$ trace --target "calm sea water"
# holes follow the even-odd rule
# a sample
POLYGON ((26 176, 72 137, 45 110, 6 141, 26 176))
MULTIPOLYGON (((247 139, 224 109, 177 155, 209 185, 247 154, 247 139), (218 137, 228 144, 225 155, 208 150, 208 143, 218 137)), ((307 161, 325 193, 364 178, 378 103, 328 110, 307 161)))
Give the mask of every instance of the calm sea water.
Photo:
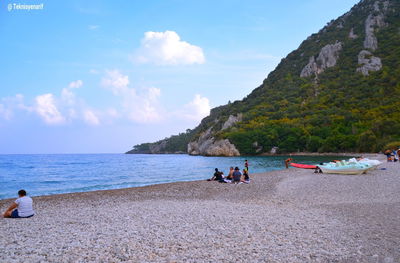
MULTIPOLYGON (((77 192, 82 192, 95 190, 124 188, 171 182, 199 180, 211 177, 216 166, 227 174, 229 166, 238 166, 243 169, 245 159, 249 160, 251 173, 284 169, 284 156, 274 157, 209 157, 182 155, 137 155, 115 154, 65 154, 39 155, 20 155, 0 155, 0 199, 15 197, 18 189, 25 189, 32 196, 77 192)), ((296 157, 294 161, 312 164, 333 159, 333 157, 296 157)))

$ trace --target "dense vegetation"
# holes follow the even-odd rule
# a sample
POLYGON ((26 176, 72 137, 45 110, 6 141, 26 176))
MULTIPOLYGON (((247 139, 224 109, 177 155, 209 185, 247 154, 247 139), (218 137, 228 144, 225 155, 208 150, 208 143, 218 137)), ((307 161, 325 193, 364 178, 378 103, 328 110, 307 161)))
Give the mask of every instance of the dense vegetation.
POLYGON ((132 150, 126 153, 155 153, 159 152, 158 146, 164 143, 164 147, 161 149, 163 153, 187 153, 187 144, 193 139, 193 135, 192 130, 188 129, 185 133, 181 133, 177 135, 174 135, 170 137, 155 143, 145 143, 134 146, 132 150))
MULTIPOLYGON (((276 145, 280 152, 306 151, 311 152, 343 152, 347 151, 366 152, 380 151, 387 144, 393 141, 400 141, 400 1, 390 1, 390 8, 385 17, 386 26, 376 30, 375 34, 378 40, 378 49, 372 53, 382 59, 383 68, 366 76, 355 71, 358 66, 357 55, 362 50, 365 33, 364 21, 371 12, 372 0, 364 0, 354 7, 351 12, 331 22, 318 33, 311 36, 301 44, 299 48, 288 55, 267 78, 263 83, 244 99, 213 109, 210 116, 206 117, 197 128, 177 136, 173 136, 166 141, 168 152, 186 151, 186 144, 212 125, 216 138, 228 138, 242 154, 256 154, 257 148, 261 147, 266 152, 276 145), (311 56, 316 56, 324 45, 335 43, 340 40, 343 44, 336 66, 326 70, 315 79, 314 77, 300 78, 300 72, 311 56), (243 121, 228 130, 220 131, 223 122, 231 115, 243 112, 243 121), (348 37, 351 28, 358 37, 354 40, 348 37)), ((134 147, 149 147, 148 143, 134 147)))

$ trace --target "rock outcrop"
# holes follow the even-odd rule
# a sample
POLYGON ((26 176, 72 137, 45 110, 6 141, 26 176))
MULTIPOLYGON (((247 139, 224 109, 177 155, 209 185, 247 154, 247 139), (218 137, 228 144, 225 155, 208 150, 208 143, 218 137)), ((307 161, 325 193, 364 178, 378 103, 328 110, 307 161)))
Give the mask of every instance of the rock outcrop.
POLYGON ((357 68, 357 72, 361 72, 364 76, 368 76, 370 71, 377 71, 381 69, 382 67, 381 59, 379 57, 375 57, 372 53, 366 50, 364 50, 359 53, 358 58, 358 64, 362 66, 357 68))
POLYGON ((356 39, 358 36, 354 33, 354 29, 352 27, 351 29, 348 36, 350 39, 356 39))
POLYGON ((244 115, 240 113, 238 114, 236 115, 238 116, 230 115, 228 119, 223 125, 221 130, 229 129, 231 127, 238 122, 242 121, 243 116, 244 115))
POLYGON ((380 13, 377 15, 370 14, 367 18, 365 22, 365 39, 363 43, 364 47, 365 48, 374 51, 378 48, 378 42, 376 37, 374 33, 375 27, 381 28, 380 27, 384 26, 384 17, 383 13, 380 13))
POLYGON ((263 150, 263 146, 259 145, 259 144, 256 140, 252 145, 255 150, 256 153, 258 154, 262 152, 263 150))
POLYGON ((376 1, 373 6, 373 13, 369 14, 365 22, 365 38, 363 44, 364 48, 369 50, 362 50, 358 55, 358 62, 359 66, 356 71, 361 73, 365 76, 369 75, 369 71, 379 71, 382 67, 382 63, 380 58, 373 55, 370 51, 375 51, 378 47, 378 41, 375 35, 375 30, 380 28, 386 25, 384 20, 385 16, 385 12, 387 11, 389 5, 389 1, 382 1, 382 9, 380 6, 381 1, 376 1))
MULTIPOLYGON (((214 126, 212 126, 203 133, 202 133, 198 139, 189 143, 187 147, 188 154, 193 155, 218 156, 239 156, 240 154, 238 150, 236 149, 235 145, 231 143, 228 139, 222 139, 216 140, 213 136, 213 130, 214 126)), ((243 116, 244 115, 240 113, 235 116, 230 114, 227 121, 223 124, 221 130, 225 130, 230 128, 238 122, 242 121, 243 116)))
POLYGON ((216 140, 212 135, 212 127, 211 127, 200 136, 198 140, 190 142, 188 145, 188 154, 193 155, 218 156, 239 156, 240 154, 236 148, 228 139, 224 139, 216 140))
POLYGON ((326 69, 335 66, 339 57, 340 50, 342 49, 342 43, 337 41, 335 42, 337 43, 327 45, 322 48, 317 58, 313 56, 310 57, 309 62, 302 70, 300 74, 300 77, 307 77, 315 75, 316 76, 323 72, 326 69))
POLYGON ((271 154, 277 154, 277 153, 279 149, 277 146, 275 146, 271 148, 270 153, 271 154))

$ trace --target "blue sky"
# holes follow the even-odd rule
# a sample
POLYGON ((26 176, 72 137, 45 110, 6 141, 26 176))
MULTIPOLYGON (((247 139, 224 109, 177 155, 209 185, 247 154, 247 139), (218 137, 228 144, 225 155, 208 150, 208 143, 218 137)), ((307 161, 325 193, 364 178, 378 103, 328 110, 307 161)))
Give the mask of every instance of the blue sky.
POLYGON ((30 10, 15 9, 13 1, 6 0, 0 2, 0 89, 0 153, 104 153, 123 152, 130 149, 134 144, 157 140, 195 127, 211 108, 242 98, 256 88, 283 57, 296 48, 311 34, 316 32, 329 22, 346 12, 359 1, 353 0, 330 0, 279 1, 265 0, 235 1, 185 1, 181 0, 149 1, 25 1, 24 4, 43 4, 42 9, 30 10))

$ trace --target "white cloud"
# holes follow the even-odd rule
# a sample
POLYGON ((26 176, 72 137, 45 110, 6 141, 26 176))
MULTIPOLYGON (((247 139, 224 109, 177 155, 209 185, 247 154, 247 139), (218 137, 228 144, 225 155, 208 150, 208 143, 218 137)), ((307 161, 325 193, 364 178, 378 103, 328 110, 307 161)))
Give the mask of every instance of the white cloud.
POLYGON ((69 88, 73 89, 75 88, 79 88, 83 85, 83 81, 81 80, 75 80, 77 81, 73 81, 69 84, 69 88))
POLYGON ((158 100, 161 95, 160 89, 151 87, 144 89, 144 92, 138 94, 135 88, 128 88, 129 82, 128 76, 122 74, 117 70, 112 70, 110 71, 106 71, 106 76, 102 80, 102 85, 112 91, 114 95, 121 98, 121 105, 126 116, 132 121, 142 123, 157 122, 162 119, 161 113, 161 108, 158 100))
POLYGON ((76 98, 74 93, 68 88, 63 88, 61 93, 61 97, 64 102, 68 105, 74 105, 75 103, 76 98))
POLYGON ((102 109, 95 109, 88 105, 83 98, 81 98, 75 94, 75 89, 82 87, 83 83, 81 80, 71 82, 67 87, 63 88, 58 96, 51 93, 42 94, 35 97, 32 103, 27 106, 24 103, 24 98, 20 93, 13 97, 4 98, 0 98, 0 118, 5 119, 11 119, 14 111, 19 110, 37 114, 46 124, 53 125, 71 124, 73 121, 80 120, 89 125, 112 124, 116 119, 125 120, 129 120, 136 123, 157 123, 174 120, 196 122, 207 116, 210 112, 210 104, 209 99, 198 94, 188 103, 180 107, 180 111, 174 111, 170 114, 164 110, 160 102, 161 92, 160 88, 150 87, 137 89, 129 87, 130 83, 128 76, 123 74, 117 70, 107 70, 101 81, 102 86, 111 92, 115 97, 109 101, 116 101, 117 105, 109 105, 102 109))
POLYGON ((106 111, 106 115, 112 118, 119 118, 120 116, 120 115, 116 109, 112 108, 108 108, 106 111))
POLYGON ((53 94, 49 93, 41 95, 40 95, 35 98, 35 105, 34 109, 45 122, 49 124, 61 124, 65 122, 65 119, 58 109, 56 105, 55 100, 53 96, 53 94))
POLYGON ((155 32, 150 31, 145 33, 144 37, 141 41, 141 47, 136 52, 135 60, 140 63, 150 63, 158 65, 174 65, 203 64, 205 61, 205 57, 202 48, 181 40, 179 35, 175 31, 155 32))
POLYGON ((88 28, 90 30, 97 30, 99 27, 99 25, 89 25, 88 28))
POLYGON ((8 120, 10 120, 12 116, 12 112, 11 109, 7 108, 4 104, 0 104, 0 115, 3 119, 8 120))
POLYGON ((69 108, 65 110, 69 113, 67 114, 70 120, 77 117, 76 109, 74 108, 78 105, 78 100, 75 94, 72 90, 75 89, 82 87, 83 83, 84 82, 80 80, 76 80, 69 83, 68 87, 62 89, 61 94, 61 98, 62 106, 67 107, 69 108))
POLYGON ((5 97, 0 99, 0 117, 6 120, 11 120, 14 115, 14 111, 16 110, 20 110, 31 111, 32 109, 24 104, 24 96, 21 94, 16 94, 15 96, 11 97, 5 97))
POLYGON ((90 125, 98 125, 101 123, 99 115, 112 119, 112 117, 118 115, 117 111, 104 112, 100 111, 94 111, 87 105, 83 99, 76 96, 73 90, 81 87, 84 83, 80 80, 72 82, 66 87, 61 90, 61 96, 56 96, 51 93, 44 94, 36 96, 30 106, 26 106, 24 102, 24 96, 20 94, 17 94, 13 97, 0 98, 0 118, 8 120, 12 118, 15 111, 20 110, 36 113, 46 124, 54 125, 57 124, 66 124, 75 119, 80 119, 90 125))
POLYGON ((184 110, 180 115, 184 118, 189 120, 198 121, 202 120, 202 119, 210 114, 211 107, 210 104, 209 99, 198 94, 196 94, 194 98, 194 99, 184 106, 184 110))
POLYGON ((99 125, 100 123, 99 119, 98 118, 95 113, 91 110, 85 110, 83 113, 83 115, 85 122, 91 125, 99 125))
POLYGON ((106 77, 102 79, 102 82, 101 82, 103 86, 111 89, 114 94, 115 95, 119 95, 125 92, 128 88, 129 83, 129 79, 127 75, 123 75, 117 70, 107 70, 106 73, 106 77))
POLYGON ((132 92, 130 97, 128 96, 124 101, 124 107, 129 113, 128 117, 132 120, 136 122, 144 123, 149 122, 156 122, 162 119, 160 112, 158 99, 161 94, 161 89, 150 87, 152 88, 147 88, 146 93, 138 95, 132 92))
POLYGON ((66 110, 67 112, 68 117, 70 120, 78 118, 78 114, 76 109, 74 108, 70 108, 66 110))

